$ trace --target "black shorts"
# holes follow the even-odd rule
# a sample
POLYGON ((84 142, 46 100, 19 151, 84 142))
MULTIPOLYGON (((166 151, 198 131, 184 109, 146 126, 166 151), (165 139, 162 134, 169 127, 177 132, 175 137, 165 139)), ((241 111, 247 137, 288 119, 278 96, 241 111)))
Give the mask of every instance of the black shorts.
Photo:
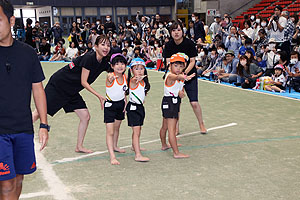
POLYGON ((162 110, 162 114, 164 118, 177 118, 178 120, 178 114, 180 110, 180 102, 179 97, 163 97, 161 108, 162 110))
POLYGON ((132 127, 137 126, 142 126, 145 118, 145 110, 143 105, 142 104, 138 104, 130 102, 129 102, 126 107, 127 117, 128 122, 128 126, 132 127))
POLYGON ((196 78, 194 78, 189 81, 185 82, 184 88, 186 92, 190 102, 198 102, 198 79, 196 78))
POLYGON ((46 97, 47 101, 47 113, 52 116, 53 116, 62 108, 64 109, 65 113, 74 112, 74 110, 79 109, 86 109, 87 107, 81 95, 78 93, 72 96, 67 96, 61 91, 51 84, 47 84, 45 88, 46 97))
POLYGON ((116 119, 117 120, 124 120, 125 118, 125 113, 124 111, 125 103, 124 99, 120 101, 110 101, 106 100, 104 106, 104 123, 114 123, 116 119))

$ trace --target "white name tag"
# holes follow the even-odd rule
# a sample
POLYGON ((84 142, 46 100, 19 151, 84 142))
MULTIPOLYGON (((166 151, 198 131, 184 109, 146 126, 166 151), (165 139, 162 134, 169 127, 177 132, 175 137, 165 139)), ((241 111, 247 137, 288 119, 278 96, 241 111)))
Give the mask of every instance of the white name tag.
POLYGON ((177 104, 178 100, 177 98, 172 98, 173 104, 177 104))
POLYGON ((163 109, 168 109, 170 107, 167 105, 163 105, 163 109))
POLYGON ((130 110, 136 110, 136 106, 135 105, 131 105, 130 108, 130 110))
POLYGON ((106 102, 105 105, 105 107, 111 107, 112 105, 112 103, 108 102, 106 102))

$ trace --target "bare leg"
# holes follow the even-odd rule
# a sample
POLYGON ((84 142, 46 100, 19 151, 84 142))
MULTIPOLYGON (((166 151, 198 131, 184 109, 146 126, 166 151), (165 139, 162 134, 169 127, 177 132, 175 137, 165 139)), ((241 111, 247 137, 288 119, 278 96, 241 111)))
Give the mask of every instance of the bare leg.
POLYGON ((179 119, 180 113, 179 111, 178 115, 178 119, 176 125, 176 137, 179 133, 179 121, 180 117, 179 119))
POLYGON ((173 157, 176 158, 188 158, 189 156, 185 154, 179 152, 179 148, 178 150, 176 135, 175 135, 177 119, 169 118, 167 119, 169 138, 169 143, 170 143, 173 150, 173 157))
POLYGON ((116 159, 114 151, 114 123, 106 123, 106 142, 107 146, 110 156, 110 161, 112 165, 118 165, 120 164, 118 160, 116 159))
POLYGON ((166 135, 168 128, 167 119, 165 118, 163 118, 161 130, 160 128, 160 137, 162 145, 162 146, 161 150, 165 151, 166 150, 170 148, 171 148, 171 146, 167 144, 166 139, 166 135))
POLYGON ((114 151, 117 152, 121 153, 125 153, 125 150, 124 149, 120 149, 118 146, 119 131, 120 127, 122 121, 120 120, 115 120, 114 125, 114 133, 113 137, 114 151))
POLYGON ((267 91, 272 91, 272 89, 270 85, 266 85, 265 88, 267 91))
POLYGON ((78 128, 77 146, 76 147, 75 151, 78 152, 87 153, 91 153, 94 151, 84 148, 83 145, 84 140, 88 126, 90 118, 90 115, 88 109, 77 109, 73 111, 77 114, 78 118, 79 116, 80 122, 78 128))
POLYGON ((18 198, 16 190, 16 178, 15 178, 8 180, 4 181, 0 181, 0 199, 3 200, 18 200, 18 198))
POLYGON ((271 89, 278 92, 282 92, 283 90, 276 86, 271 86, 271 89))
POLYGON ((24 179, 24 175, 18 175, 17 173, 16 178, 16 192, 17 198, 19 198, 21 194, 22 188, 22 184, 24 179))
POLYGON ((142 162, 146 162, 150 160, 149 158, 142 156, 140 148, 140 138, 141 130, 141 126, 134 126, 136 127, 132 127, 133 131, 132 139, 132 143, 134 148, 135 154, 135 161, 142 162))
POLYGON ((39 118, 39 114, 36 108, 32 113, 32 119, 33 123, 37 121, 39 118))
POLYGON ((203 120, 201 107, 199 103, 200 102, 190 102, 191 105, 196 116, 198 120, 199 125, 201 133, 204 134, 208 133, 207 132, 207 131, 204 124, 203 120))

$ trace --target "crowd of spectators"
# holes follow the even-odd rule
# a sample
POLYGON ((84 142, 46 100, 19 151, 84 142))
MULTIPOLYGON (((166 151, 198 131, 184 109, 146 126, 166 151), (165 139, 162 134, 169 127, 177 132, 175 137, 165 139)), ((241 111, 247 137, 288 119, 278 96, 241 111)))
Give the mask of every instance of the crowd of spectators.
MULTIPOLYGON (((262 83, 269 86, 264 89, 274 91, 285 92, 286 85, 290 85, 295 91, 300 92, 300 63, 299 58, 300 46, 300 24, 298 16, 294 15, 290 16, 287 11, 283 11, 279 5, 274 8, 274 15, 269 19, 254 15, 246 16, 243 22, 236 26, 233 25, 231 17, 226 13, 222 18, 219 14, 214 17, 214 22, 209 25, 202 21, 199 14, 194 13, 187 25, 183 24, 184 35, 195 43, 199 54, 196 58, 196 64, 198 76, 206 77, 217 82, 228 82, 244 88, 257 88, 258 79, 265 76, 272 77, 272 81, 262 83), (274 88, 270 86, 276 86, 281 89, 274 88), (278 76, 285 77, 279 80, 278 76), (282 73, 277 72, 282 69, 282 73)), ((26 28, 26 42, 36 49, 40 59, 44 61, 48 60, 53 61, 62 60, 67 61, 71 61, 78 56, 82 55, 89 51, 93 51, 93 47, 97 36, 104 34, 109 35, 111 42, 111 53, 120 53, 124 54, 129 62, 134 58, 140 57, 146 61, 148 67, 156 67, 159 69, 165 69, 163 52, 165 43, 172 39, 169 28, 174 21, 162 21, 159 13, 152 17, 144 16, 140 16, 138 11, 135 20, 127 20, 125 24, 121 24, 115 25, 110 16, 106 16, 106 21, 102 23, 99 19, 94 23, 90 23, 85 19, 81 25, 73 21, 68 38, 69 47, 65 49, 64 45, 66 42, 63 38, 63 30, 57 21, 53 27, 49 27, 45 22, 41 28, 39 21, 32 28, 32 21, 28 18, 26 28), (51 53, 51 44, 55 46, 51 53)))

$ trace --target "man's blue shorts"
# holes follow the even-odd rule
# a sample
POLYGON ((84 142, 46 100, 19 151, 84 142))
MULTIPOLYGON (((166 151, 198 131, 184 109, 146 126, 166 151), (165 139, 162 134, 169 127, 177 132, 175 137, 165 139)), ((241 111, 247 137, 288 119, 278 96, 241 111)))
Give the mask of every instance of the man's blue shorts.
POLYGON ((33 173, 36 169, 36 162, 34 148, 34 134, 19 133, 17 134, 0 134, 0 181, 9 180, 16 177, 16 174, 22 175, 29 174, 33 173))

